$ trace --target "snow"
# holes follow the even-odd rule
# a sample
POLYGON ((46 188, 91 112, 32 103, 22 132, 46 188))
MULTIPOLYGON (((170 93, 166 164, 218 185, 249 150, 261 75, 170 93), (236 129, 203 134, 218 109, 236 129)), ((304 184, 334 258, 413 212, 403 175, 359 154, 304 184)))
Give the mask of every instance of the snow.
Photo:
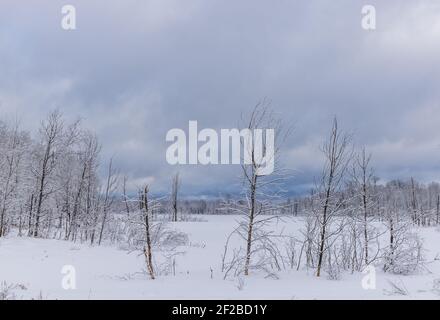
MULTIPOLYGON (((425 271, 411 276, 401 276, 385 273, 378 267, 376 271, 376 289, 364 290, 361 284, 364 274, 359 272, 343 274, 341 280, 330 280, 323 276, 319 278, 315 277, 312 270, 287 270, 277 273, 279 279, 266 278, 261 274, 252 274, 244 279, 242 289, 237 280, 224 280, 221 271, 221 256, 227 236, 233 229, 236 224, 234 216, 203 216, 203 222, 178 222, 170 225, 188 234, 190 243, 186 246, 178 249, 183 253, 176 258, 176 275, 159 275, 156 280, 150 280, 144 272, 145 268, 144 257, 137 252, 129 252, 113 246, 95 246, 59 240, 50 240, 11 236, 0 239, 0 284, 17 285, 12 291, 17 299, 36 299, 40 297, 44 299, 440 299, 440 288, 435 291, 434 284, 436 279, 440 279, 440 256, 439 252, 440 232, 433 227, 420 229, 419 232, 424 240, 427 262, 425 271), (61 272, 64 265, 74 266, 76 273, 76 288, 72 290, 63 289, 62 280, 65 275, 61 272), (405 295, 393 294, 389 280, 405 288, 409 294, 405 295)), ((281 227, 298 235, 303 223, 302 218, 293 218, 285 221, 281 227)))

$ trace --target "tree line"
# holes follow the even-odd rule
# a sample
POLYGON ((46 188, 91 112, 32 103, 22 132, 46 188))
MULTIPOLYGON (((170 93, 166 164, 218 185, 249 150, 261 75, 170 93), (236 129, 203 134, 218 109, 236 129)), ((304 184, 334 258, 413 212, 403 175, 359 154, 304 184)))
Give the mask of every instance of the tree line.
POLYGON ((35 137, 20 128, 19 124, 0 121, 0 238, 14 231, 20 236, 62 239, 100 245, 104 240, 116 243, 128 243, 144 253, 151 278, 155 278, 154 248, 164 248, 169 252, 187 240, 185 235, 167 228, 166 222, 193 219, 198 214, 239 214, 242 218, 227 240, 222 260, 222 270, 225 275, 247 275, 253 270, 279 270, 283 268, 313 268, 317 277, 325 270, 330 277, 337 277, 341 270, 361 270, 366 266, 380 262, 384 269, 396 272, 410 272, 418 268, 423 259, 421 241, 414 231, 415 227, 440 225, 440 183, 421 184, 411 177, 406 180, 395 180, 380 184, 371 164, 372 156, 365 147, 355 148, 351 136, 343 132, 335 118, 327 137, 321 148, 323 163, 321 172, 309 194, 292 199, 285 195, 284 187, 290 175, 289 170, 282 167, 279 158, 283 141, 290 134, 265 102, 256 106, 243 126, 250 129, 261 128, 275 128, 278 134, 274 153, 276 169, 272 175, 259 175, 260 164, 255 161, 253 146, 247 146, 251 163, 242 166, 243 189, 238 197, 227 197, 210 201, 200 200, 180 200, 181 177, 177 174, 171 177, 170 195, 162 198, 151 196, 150 185, 142 186, 136 196, 127 194, 127 178, 116 169, 112 159, 102 163, 101 146, 96 135, 83 127, 80 121, 67 122, 57 109, 42 122, 35 137), (305 220, 301 236, 274 232, 267 226, 284 217, 301 217, 305 220), (244 246, 233 250, 228 249, 231 236, 238 237, 244 246))

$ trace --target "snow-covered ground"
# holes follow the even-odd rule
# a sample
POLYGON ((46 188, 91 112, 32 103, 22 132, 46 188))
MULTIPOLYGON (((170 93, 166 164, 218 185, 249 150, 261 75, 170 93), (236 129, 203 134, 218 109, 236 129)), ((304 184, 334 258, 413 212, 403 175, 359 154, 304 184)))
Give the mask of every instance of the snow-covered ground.
MULTIPOLYGON (((419 229, 426 248, 426 271, 416 275, 400 276, 384 273, 377 267, 376 280, 376 289, 364 290, 361 284, 364 273, 343 273, 341 280, 329 280, 324 276, 320 278, 315 277, 312 270, 287 270, 278 273, 279 279, 266 278, 262 275, 255 274, 245 278, 243 283, 239 284, 237 280, 224 280, 221 271, 221 258, 227 234, 231 232, 235 224, 234 216, 203 216, 204 222, 176 222, 173 227, 188 233, 190 244, 180 249, 185 252, 176 258, 176 275, 158 276, 156 280, 150 280, 143 272, 145 265, 143 256, 136 252, 130 252, 110 246, 92 247, 88 245, 56 240, 33 239, 10 236, 0 240, 0 281, 3 287, 12 286, 9 293, 19 299, 214 299, 440 299, 440 287, 436 289, 435 283, 440 277, 440 232, 434 228, 419 229), (66 265, 74 266, 76 273, 76 290, 64 290, 62 284, 62 268, 66 265), (405 289, 408 294, 403 296, 392 292, 390 281, 405 289)), ((285 221, 285 229, 297 233, 303 222, 301 218, 285 221)))

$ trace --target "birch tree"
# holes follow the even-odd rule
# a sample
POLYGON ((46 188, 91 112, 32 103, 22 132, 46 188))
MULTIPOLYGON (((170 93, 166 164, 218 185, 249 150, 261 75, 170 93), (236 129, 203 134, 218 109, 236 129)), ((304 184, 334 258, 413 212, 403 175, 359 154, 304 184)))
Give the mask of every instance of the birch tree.
POLYGON ((155 275, 153 263, 152 242, 151 238, 152 236, 152 228, 151 209, 149 201, 149 188, 147 184, 144 188, 142 196, 140 203, 141 203, 141 208, 143 215, 143 222, 145 230, 145 246, 143 251, 146 260, 147 268, 149 274, 151 279, 153 280, 155 279, 155 275))
POLYGON ((328 140, 324 144, 322 150, 325 159, 325 163, 322 172, 317 194, 318 198, 318 204, 316 207, 316 222, 319 227, 316 277, 320 277, 322 268, 324 261, 324 255, 331 245, 335 238, 341 231, 343 227, 343 222, 339 220, 339 226, 335 227, 333 222, 337 216, 343 217, 344 204, 346 200, 340 197, 347 169, 351 159, 350 144, 350 137, 339 130, 337 120, 335 117, 333 124, 328 140))
POLYGON ((281 165, 279 161, 280 145, 289 134, 290 130, 284 128, 282 122, 275 114, 268 102, 264 101, 257 104, 252 111, 242 131, 242 137, 241 144, 243 153, 241 161, 243 194, 244 198, 238 201, 229 200, 225 207, 228 212, 234 212, 242 216, 238 226, 234 231, 245 243, 244 249, 233 255, 228 267, 222 268, 232 270, 232 265, 236 265, 237 272, 242 272, 245 276, 249 275, 251 269, 259 269, 264 268, 272 262, 278 266, 281 259, 277 243, 274 239, 276 234, 267 228, 270 223, 279 218, 278 214, 282 209, 282 205, 276 204, 283 192, 282 186, 288 178, 288 173, 281 165), (269 163, 273 163, 273 170, 269 175, 265 171, 269 163), (262 132, 266 132, 265 137, 262 132), (243 251, 243 258, 241 252, 243 251))
POLYGON ((356 190, 355 191, 357 196, 356 200, 360 205, 360 209, 362 218, 363 240, 364 262, 367 266, 370 262, 369 249, 369 243, 372 236, 369 227, 371 218, 373 215, 369 212, 375 207, 373 200, 372 193, 372 189, 374 177, 370 164, 371 160, 371 154, 368 155, 364 146, 359 153, 355 156, 353 167, 353 175, 352 175, 356 190))
POLYGON ((104 190, 103 202, 102 207, 102 219, 99 234, 98 244, 100 245, 102 241, 104 232, 110 211, 114 202, 114 193, 118 186, 118 176, 116 171, 113 165, 113 159, 110 160, 108 167, 106 182, 104 190))
POLYGON ((78 121, 67 127, 62 119, 62 114, 57 110, 50 114, 46 120, 41 123, 40 132, 40 140, 34 152, 34 166, 33 171, 36 182, 36 196, 35 221, 32 234, 36 237, 40 236, 41 220, 45 212, 44 205, 49 196, 54 193, 57 189, 55 178, 56 169, 63 154, 67 152, 69 147, 74 143, 78 135, 78 121))
POLYGON ((0 237, 4 236, 7 232, 8 222, 13 220, 13 214, 18 210, 22 220, 23 206, 21 202, 25 202, 25 194, 27 190, 26 171, 28 164, 28 159, 26 155, 30 142, 28 135, 20 130, 18 121, 10 127, 4 123, 0 122, 0 237))

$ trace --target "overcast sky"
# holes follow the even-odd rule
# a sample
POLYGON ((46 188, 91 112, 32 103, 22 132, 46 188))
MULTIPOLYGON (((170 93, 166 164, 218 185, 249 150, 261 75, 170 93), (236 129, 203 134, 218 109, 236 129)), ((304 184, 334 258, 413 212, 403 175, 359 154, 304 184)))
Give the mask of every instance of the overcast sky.
POLYGON ((221 0, 105 0, 38 1, 0 0, 0 118, 19 116, 27 129, 34 130, 51 109, 60 108, 68 118, 83 117, 85 126, 97 131, 103 145, 103 160, 113 155, 120 170, 129 176, 132 187, 149 180, 159 192, 167 190, 172 174, 179 169, 183 179, 182 187, 187 195, 234 191, 238 168, 234 166, 170 166, 165 161, 166 133, 171 128, 187 128, 189 120, 197 120, 200 127, 218 128, 236 128, 241 113, 246 113, 260 100, 267 96, 278 116, 295 125, 293 134, 283 147, 285 165, 297 173, 288 188, 293 192, 301 192, 309 187, 322 164, 319 148, 334 116, 338 117, 341 127, 355 135, 355 142, 372 152, 376 174, 385 180, 413 176, 425 181, 440 180, 440 1, 367 1, 221 0), (61 28, 61 6, 72 3, 77 9, 77 30, 67 32, 61 28), (364 4, 375 5, 377 12, 377 30, 369 31, 361 29, 361 9, 364 4))

